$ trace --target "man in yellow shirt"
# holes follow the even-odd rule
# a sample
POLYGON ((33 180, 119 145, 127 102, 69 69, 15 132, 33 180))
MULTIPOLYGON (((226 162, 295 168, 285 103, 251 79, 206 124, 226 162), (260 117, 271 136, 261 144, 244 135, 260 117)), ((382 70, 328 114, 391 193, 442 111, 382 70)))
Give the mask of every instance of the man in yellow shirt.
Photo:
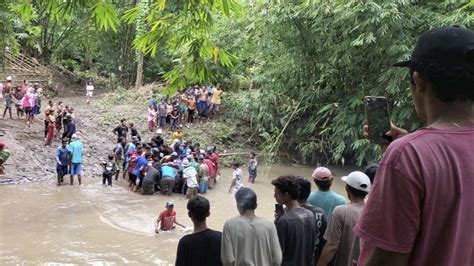
POLYGON ((182 130, 182 125, 180 125, 176 128, 178 129, 172 133, 172 139, 173 143, 177 140, 183 141, 181 140, 183 140, 183 136, 184 134, 182 130))
POLYGON ((220 109, 221 102, 221 98, 223 94, 223 86, 219 84, 217 87, 217 89, 213 92, 211 100, 211 107, 210 109, 212 114, 215 115, 219 113, 220 109))

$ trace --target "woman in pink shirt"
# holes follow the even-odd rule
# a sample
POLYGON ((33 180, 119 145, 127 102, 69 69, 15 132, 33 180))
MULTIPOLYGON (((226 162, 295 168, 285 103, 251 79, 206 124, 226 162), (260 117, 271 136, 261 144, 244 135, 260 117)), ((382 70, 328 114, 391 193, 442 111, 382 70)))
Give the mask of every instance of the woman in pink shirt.
POLYGON ((32 97, 31 88, 30 92, 26 93, 22 101, 22 107, 25 113, 25 127, 30 127, 30 125, 32 118, 32 109, 34 105, 34 103, 32 105, 32 101, 34 102, 34 98, 32 97))
POLYGON ((153 105, 150 105, 148 111, 147 119, 148 127, 148 128, 150 132, 154 132, 156 127, 156 118, 157 114, 155 109, 154 109, 153 105))

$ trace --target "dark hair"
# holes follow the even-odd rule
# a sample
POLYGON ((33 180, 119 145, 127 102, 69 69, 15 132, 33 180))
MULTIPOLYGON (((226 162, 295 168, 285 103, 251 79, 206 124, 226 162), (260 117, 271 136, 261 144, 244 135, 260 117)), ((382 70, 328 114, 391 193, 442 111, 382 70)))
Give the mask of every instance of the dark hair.
POLYGON ((319 190, 324 191, 328 191, 330 188, 332 184, 332 180, 321 181, 316 179, 313 179, 319 190))
POLYGON ((240 163, 239 162, 234 160, 235 161, 232 161, 231 165, 234 166, 239 167, 240 165, 240 163))
POLYGON ((298 199, 299 192, 299 188, 296 179, 296 177, 291 175, 286 175, 288 176, 281 176, 275 179, 271 182, 274 186, 278 188, 282 194, 287 193, 293 201, 298 199))
POLYGON ((311 184, 306 178, 301 176, 297 176, 296 178, 299 189, 298 201, 299 200, 307 200, 311 192, 311 184))
POLYGON ((235 196, 237 204, 238 209, 241 211, 251 210, 255 210, 257 207, 257 196, 255 192, 252 189, 243 187, 236 192, 235 196))
POLYGON ((134 123, 133 122, 129 122, 129 124, 132 128, 134 125, 134 123))
POLYGON ((109 160, 113 160, 114 156, 110 154, 109 153, 108 158, 109 160))
POLYGON ((372 165, 368 165, 364 170, 364 173, 368 176, 371 182, 371 184, 373 184, 377 169, 378 169, 378 164, 370 164, 372 165))
POLYGON ((472 84, 474 84, 474 71, 470 71, 467 66, 463 68, 461 66, 457 68, 450 68, 432 64, 428 64, 416 63, 411 66, 409 70, 412 85, 414 84, 413 75, 414 71, 419 72, 422 76, 428 80, 431 85, 435 97, 443 102, 464 101, 474 101, 474 89, 472 89, 472 84))
POLYGON ((199 195, 189 200, 187 204, 187 208, 192 217, 196 220, 200 222, 205 221, 205 220, 209 213, 210 208, 210 204, 208 200, 204 197, 199 195))
POLYGON ((367 192, 356 189, 346 184, 346 191, 354 196, 358 198, 364 198, 366 197, 368 193, 367 192))

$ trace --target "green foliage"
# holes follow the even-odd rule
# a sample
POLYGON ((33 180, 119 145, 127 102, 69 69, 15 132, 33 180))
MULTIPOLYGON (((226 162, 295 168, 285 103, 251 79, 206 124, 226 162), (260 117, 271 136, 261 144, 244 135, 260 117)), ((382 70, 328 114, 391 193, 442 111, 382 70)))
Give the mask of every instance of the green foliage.
MULTIPOLYGON (((232 107, 230 116, 249 125, 258 132, 263 147, 273 151, 275 145, 307 162, 355 163, 360 164, 378 159, 381 153, 379 148, 363 139, 361 130, 365 121, 362 99, 364 95, 386 95, 391 103, 391 119, 398 125, 413 130, 422 125, 416 116, 411 100, 406 71, 392 68, 393 63, 407 58, 418 36, 431 27, 456 24, 472 28, 473 22, 471 6, 467 7, 463 3, 448 1, 351 1, 262 1, 248 7, 252 15, 247 17, 247 33, 241 29, 240 33, 251 37, 240 37, 238 41, 249 40, 254 43, 245 45, 248 50, 240 56, 245 65, 245 69, 237 67, 236 77, 251 73, 251 83, 256 90, 249 95, 238 94, 238 98, 226 97, 232 107)), ((226 28, 235 25, 231 21, 226 28)))
MULTIPOLYGON (((230 68, 237 57, 217 47, 212 40, 210 35, 214 21, 213 17, 214 13, 221 13, 228 17, 232 11, 238 13, 239 5, 232 0, 216 0, 200 1, 188 0, 177 3, 168 3, 164 1, 155 1, 152 5, 149 13, 146 17, 147 30, 144 34, 138 35, 134 42, 134 47, 145 53, 155 57, 160 46, 166 46, 174 58, 174 68, 164 73, 164 78, 169 82, 168 93, 173 94, 176 90, 184 88, 187 84, 214 81, 215 77, 211 70, 212 64, 218 64, 230 68)), ((127 22, 131 23, 140 18, 140 8, 134 8, 126 12, 123 18, 127 22)))
MULTIPOLYGON (((393 63, 408 58, 418 36, 432 27, 457 24, 472 28, 474 24, 474 1, 384 0, 293 1, 193 0, 168 1, 164 0, 16 0, 0 1, 0 47, 32 54, 46 62, 61 63, 84 78, 92 78, 104 84, 119 82, 128 86, 136 77, 137 54, 145 53, 144 81, 166 80, 168 85, 164 93, 173 94, 191 84, 217 82, 225 84, 226 119, 250 128, 251 139, 272 156, 284 151, 305 162, 361 164, 378 159, 381 153, 379 148, 362 138, 361 129, 365 121, 362 100, 363 95, 386 95, 390 102, 392 119, 396 125, 412 130, 421 126, 411 102, 407 71, 390 67, 393 63)), ((121 89, 110 99, 119 102, 125 99, 126 92, 121 89)), ((215 128, 225 133, 236 128, 227 129, 215 128)))
POLYGON ((120 21, 118 17, 114 6, 110 0, 100 0, 102 1, 97 1, 97 3, 92 7, 93 13, 93 15, 100 29, 107 30, 110 28, 115 32, 117 32, 117 26, 120 22, 120 21))

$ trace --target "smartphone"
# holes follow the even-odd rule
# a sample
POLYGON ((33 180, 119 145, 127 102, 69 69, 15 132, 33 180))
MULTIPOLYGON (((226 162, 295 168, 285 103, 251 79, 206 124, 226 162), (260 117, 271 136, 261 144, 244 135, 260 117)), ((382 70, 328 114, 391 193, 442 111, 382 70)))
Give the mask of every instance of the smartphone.
POLYGON ((385 134, 390 130, 390 120, 388 106, 387 98, 380 96, 364 96, 365 111, 368 128, 368 138, 371 142, 381 144, 386 144, 390 143, 394 139, 390 136, 385 134))
POLYGON ((279 204, 275 204, 275 212, 280 218, 283 214, 284 216, 284 211, 283 206, 279 204))

